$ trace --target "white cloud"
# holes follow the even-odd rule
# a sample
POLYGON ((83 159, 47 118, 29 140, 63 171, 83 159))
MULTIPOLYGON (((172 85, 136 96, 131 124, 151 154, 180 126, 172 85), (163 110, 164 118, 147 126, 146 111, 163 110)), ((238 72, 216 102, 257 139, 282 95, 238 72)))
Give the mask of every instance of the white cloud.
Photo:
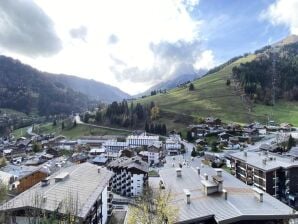
POLYGON ((266 10, 261 14, 261 18, 269 20, 273 25, 285 25, 289 28, 291 33, 294 34, 298 34, 298 0, 277 0, 277 1, 269 6, 267 10, 266 10))
MULTIPOLYGON (((200 44, 200 29, 203 21, 194 20, 190 15, 192 8, 199 4, 198 0, 116 0, 78 0, 74 1, 60 0, 34 0, 52 20, 56 31, 63 44, 63 50, 50 58, 41 57, 33 60, 22 55, 15 55, 20 59, 42 70, 51 72, 78 75, 86 78, 90 78, 117 86, 130 93, 135 93, 143 91, 155 83, 179 72, 184 73, 212 65, 213 56, 212 52, 202 48, 200 44), (182 43, 186 46, 192 45, 192 48, 185 49, 177 47, 177 43, 182 43), (170 54, 169 49, 173 49, 172 56, 170 54), (85 41, 78 41, 77 37, 82 39, 85 41), (178 57, 181 53, 184 57, 178 57)), ((15 56, 11 51, 10 56, 15 56)))

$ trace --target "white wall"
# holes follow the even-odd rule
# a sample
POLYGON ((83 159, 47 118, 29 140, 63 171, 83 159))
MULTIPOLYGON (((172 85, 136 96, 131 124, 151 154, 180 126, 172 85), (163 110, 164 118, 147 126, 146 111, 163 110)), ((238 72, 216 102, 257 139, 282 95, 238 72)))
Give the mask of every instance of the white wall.
POLYGON ((107 186, 106 186, 102 193, 102 223, 105 224, 107 222, 108 214, 107 215, 108 210, 108 206, 107 202, 108 196, 107 186))
POLYGON ((143 190, 143 184, 144 184, 143 182, 144 174, 133 174, 132 178, 133 182, 131 186, 132 186, 132 190, 133 196, 137 196, 141 194, 142 194, 143 190))

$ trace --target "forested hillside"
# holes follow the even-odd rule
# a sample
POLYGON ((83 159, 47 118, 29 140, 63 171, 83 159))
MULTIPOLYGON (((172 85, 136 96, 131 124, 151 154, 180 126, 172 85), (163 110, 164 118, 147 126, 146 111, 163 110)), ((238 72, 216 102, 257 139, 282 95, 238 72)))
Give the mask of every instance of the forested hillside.
POLYGON ((84 95, 64 86, 61 82, 53 82, 41 72, 27 65, 23 64, 17 60, 0 55, 0 108, 10 108, 27 114, 32 113, 36 113, 40 115, 46 115, 66 113, 70 113, 73 111, 81 111, 87 108, 88 98, 84 95))
POLYGON ((298 101, 298 43, 292 43, 292 44, 272 46, 272 47, 269 46, 258 52, 256 59, 250 62, 240 64, 239 66, 233 68, 233 77, 238 80, 239 80, 246 94, 248 94, 252 100, 270 105, 274 103, 273 101, 281 99, 292 101, 298 101))

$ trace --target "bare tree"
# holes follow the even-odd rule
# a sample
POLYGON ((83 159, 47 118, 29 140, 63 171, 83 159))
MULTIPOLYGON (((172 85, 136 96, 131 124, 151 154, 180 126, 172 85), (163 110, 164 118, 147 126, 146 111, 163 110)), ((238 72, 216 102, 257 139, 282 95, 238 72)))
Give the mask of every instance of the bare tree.
POLYGON ((173 204, 171 204, 172 197, 171 192, 164 189, 159 189, 155 191, 148 187, 144 190, 144 194, 140 199, 136 200, 135 204, 131 205, 129 210, 128 223, 133 224, 170 224, 174 223, 177 218, 178 212, 178 208, 173 204))

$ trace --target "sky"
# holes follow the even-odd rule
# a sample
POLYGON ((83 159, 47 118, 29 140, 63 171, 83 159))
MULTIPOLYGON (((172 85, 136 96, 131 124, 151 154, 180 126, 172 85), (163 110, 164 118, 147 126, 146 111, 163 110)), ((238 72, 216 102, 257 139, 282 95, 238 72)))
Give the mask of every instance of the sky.
POLYGON ((291 34, 298 34, 298 0, 147 0, 12 0, 0 0, 0 54, 13 57, 40 70, 53 73, 74 75, 103 82, 117 87, 130 94, 137 94, 160 82, 176 76, 195 73, 202 69, 209 69, 233 57, 247 53, 279 40, 291 34))

